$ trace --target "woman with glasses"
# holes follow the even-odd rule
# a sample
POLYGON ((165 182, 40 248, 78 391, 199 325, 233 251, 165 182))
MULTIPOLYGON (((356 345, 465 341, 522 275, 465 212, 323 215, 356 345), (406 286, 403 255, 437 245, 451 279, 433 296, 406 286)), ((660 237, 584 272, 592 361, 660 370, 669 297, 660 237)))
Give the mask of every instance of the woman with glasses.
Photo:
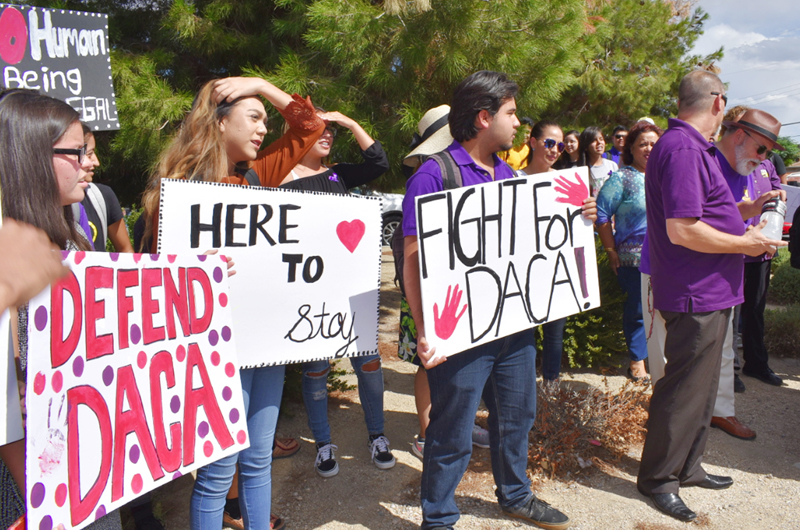
POLYGON ((601 129, 597 127, 592 126, 586 128, 581 134, 579 138, 579 147, 578 166, 588 166, 590 171, 590 188, 592 196, 597 197, 600 190, 611 173, 618 170, 618 165, 610 160, 603 158, 605 147, 605 140, 601 129))
MULTIPOLYGON (((291 96, 261 78, 222 78, 208 83, 201 90, 175 139, 162 155, 143 198, 146 227, 143 239, 155 250, 161 177, 247 185, 255 179, 263 186, 277 187, 316 142, 326 126, 309 101, 297 95, 291 96), (264 149, 260 149, 266 132, 266 109, 259 96, 263 97, 279 111, 289 124, 288 132, 264 149)), ((284 381, 285 365, 240 370, 251 447, 198 470, 191 501, 190 522, 192 530, 219 530, 222 526, 227 494, 231 486, 238 461, 238 489, 243 528, 263 530, 283 528, 283 521, 271 515, 271 468, 274 438, 284 381)))
POLYGON ((644 365, 647 354, 647 345, 642 312, 640 262, 643 242, 647 227, 645 201, 645 174, 647 161, 654 145, 663 132, 660 128, 645 121, 639 121, 629 132, 621 157, 623 167, 612 174, 600 191, 597 200, 598 215, 597 230, 608 256, 610 266, 617 276, 620 286, 627 294, 623 315, 623 328, 630 359, 630 366, 627 371, 627 376, 637 382, 649 378, 644 365), (614 217, 614 231, 611 221, 614 217))
MULTIPOLYGON (((534 125, 529 143, 531 151, 529 155, 528 164, 525 168, 517 171, 518 176, 524 177, 556 171, 552 168, 566 148, 563 139, 563 132, 561 128, 556 122, 548 120, 541 120, 534 125)), ((568 318, 563 318, 542 324, 543 335, 542 342, 542 374, 545 389, 557 387, 560 374, 561 360, 563 352, 563 333, 568 318)), ((584 203, 582 215, 593 222, 596 218, 596 207, 594 198, 589 196, 584 203)))
MULTIPOLYGON (((87 237, 74 218, 71 204, 82 201, 87 184, 81 174, 92 167, 87 155, 83 132, 78 113, 64 102, 27 90, 12 90, 0 94, 0 149, 4 153, 0 160, 0 184, 2 188, 2 212, 4 217, 29 224, 44 231, 52 243, 62 250, 92 250, 87 237)), ((25 441, 3 446, 0 456, 9 464, 15 480, 24 492, 25 441)), ((27 329, 28 306, 17 307, 20 366, 25 373, 28 355, 27 329)), ((86 528, 95 529, 121 529, 119 513, 115 510, 86 528)), ((7 515, 8 495, 14 489, 11 480, 7 478, 1 483, 3 515, 7 515)), ((49 355, 49 352, 31 352, 32 355, 49 355)), ((39 521, 30 521, 30 527, 39 526, 39 521)), ((4 528, 10 526, 11 522, 3 520, 4 528)))
MULTIPOLYGON (((373 140, 357 122, 338 112, 321 113, 327 123, 323 134, 283 181, 280 188, 344 194, 351 188, 365 184, 379 177, 389 169, 388 160, 380 142, 373 140), (330 166, 325 164, 330 155, 336 133, 335 125, 339 125, 352 133, 361 150, 363 162, 357 164, 341 163, 330 166)), ((350 362, 357 376, 360 400, 364 414, 368 433, 368 445, 373 463, 380 469, 390 469, 397 463, 389 448, 389 442, 384 433, 383 395, 384 385, 380 356, 376 354, 362 357, 350 357, 350 362)), ((334 453, 338 446, 333 444, 327 411, 327 379, 330 368, 329 360, 304 362, 302 384, 304 402, 308 417, 308 423, 315 439, 317 451, 315 466, 317 473, 324 478, 335 476, 340 471, 334 453)))

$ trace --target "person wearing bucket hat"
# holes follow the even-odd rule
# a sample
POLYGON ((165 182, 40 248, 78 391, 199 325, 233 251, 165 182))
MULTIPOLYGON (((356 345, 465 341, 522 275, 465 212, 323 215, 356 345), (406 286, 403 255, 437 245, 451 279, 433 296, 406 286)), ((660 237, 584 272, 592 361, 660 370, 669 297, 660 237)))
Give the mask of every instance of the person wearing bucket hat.
MULTIPOLYGON (((772 149, 784 150, 777 141, 781 126, 780 121, 766 112, 756 109, 747 109, 737 120, 723 121, 726 129, 718 144, 719 150, 735 151, 736 165, 734 174, 729 179, 724 162, 720 163, 737 201, 754 201, 765 194, 774 195, 779 192, 781 200, 785 201, 785 192, 781 188, 780 178, 773 164, 768 160, 772 149)), ((743 374, 760 380, 770 385, 781 386, 784 381, 771 370, 768 364, 769 355, 764 343, 764 313, 771 269, 771 253, 766 253, 753 257, 746 255, 744 269, 744 301, 742 305, 742 334, 744 365, 741 370, 743 374)), ((759 221, 760 209, 746 222, 754 227, 759 221)), ((729 162, 732 156, 725 154, 729 162)))
POLYGON ((403 171, 406 178, 410 177, 419 166, 431 155, 442 151, 450 145, 453 141, 448 122, 450 106, 445 104, 428 110, 418 123, 418 133, 415 133, 410 146, 411 150, 403 161, 403 171))

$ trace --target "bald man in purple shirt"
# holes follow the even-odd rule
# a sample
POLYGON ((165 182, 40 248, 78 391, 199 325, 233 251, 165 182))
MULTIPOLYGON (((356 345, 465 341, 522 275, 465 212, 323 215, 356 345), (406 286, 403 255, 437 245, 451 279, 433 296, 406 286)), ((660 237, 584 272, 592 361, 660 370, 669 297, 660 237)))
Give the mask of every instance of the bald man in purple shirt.
POLYGON ((727 99, 724 86, 717 76, 704 70, 695 70, 684 77, 679 88, 677 119, 670 119, 668 130, 655 146, 648 160, 646 185, 648 232, 653 303, 666 322, 665 355, 667 359, 664 377, 656 383, 651 401, 648 428, 637 484, 640 492, 651 498, 656 508, 682 521, 695 520, 696 514, 685 505, 678 493, 681 486, 721 489, 732 486, 732 478, 706 474, 701 466, 719 380, 722 346, 732 307, 742 302, 743 254, 757 256, 783 243, 767 239, 757 227, 746 232, 743 220, 756 214, 740 211, 715 159, 715 147, 708 142, 722 123, 727 99))

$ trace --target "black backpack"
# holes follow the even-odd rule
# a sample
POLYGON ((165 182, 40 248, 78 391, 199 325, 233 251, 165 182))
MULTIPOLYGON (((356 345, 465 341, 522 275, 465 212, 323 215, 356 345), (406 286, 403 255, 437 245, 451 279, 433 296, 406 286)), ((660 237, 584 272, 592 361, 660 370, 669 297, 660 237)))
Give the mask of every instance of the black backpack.
MULTIPOLYGON (((428 159, 436 160, 439 166, 443 181, 443 188, 445 191, 459 188, 463 186, 462 177, 459 168, 448 149, 429 156, 428 159)), ((404 236, 402 226, 402 222, 394 231, 391 241, 391 245, 395 268, 395 283, 398 284, 404 297, 405 295, 403 276, 404 258, 404 236)))

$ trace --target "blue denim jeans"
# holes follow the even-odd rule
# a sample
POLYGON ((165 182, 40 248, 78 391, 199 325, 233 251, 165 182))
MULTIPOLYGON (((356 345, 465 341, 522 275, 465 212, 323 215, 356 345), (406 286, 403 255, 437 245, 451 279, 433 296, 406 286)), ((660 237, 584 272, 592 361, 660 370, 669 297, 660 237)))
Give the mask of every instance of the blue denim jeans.
POLYGON ((246 529, 270 529, 271 489, 271 468, 273 443, 284 382, 285 365, 270 367, 240 370, 240 374, 250 442, 250 447, 240 452, 198 469, 190 504, 190 525, 192 530, 221 530, 226 497, 231 485, 238 460, 239 468, 239 501, 246 529))
POLYGON ((559 378, 563 351, 563 335, 567 319, 563 318, 546 323, 542 325, 543 334, 542 347, 542 373, 543 379, 552 381, 559 378))
POLYGON ((642 311, 641 288, 641 273, 637 267, 618 267, 617 276, 620 287, 627 295, 623 311, 623 330, 628 348, 631 361, 641 361, 647 358, 647 343, 642 311))
MULTIPOLYGON (((332 442, 327 406, 328 399, 327 384, 327 377, 330 366, 329 360, 304 362, 302 384, 304 402, 308 417, 308 423, 316 442, 332 442), (312 376, 308 374, 324 372, 324 375, 312 376)), ((350 362, 357 376, 359 395, 369 435, 383 434, 384 430, 383 400, 384 388, 383 372, 381 366, 375 371, 363 371, 363 365, 376 360, 380 363, 380 355, 371 355, 360 357, 349 357, 350 362)))
POLYGON ((423 515, 422 529, 453 526, 459 518, 459 511, 455 501, 455 491, 467 468, 472 452, 472 434, 475 416, 482 397, 489 411, 488 421, 492 469, 500 505, 506 507, 521 506, 530 496, 530 482, 526 474, 528 457, 528 435, 534 423, 536 406, 535 342, 533 330, 526 330, 448 357, 447 361, 427 371, 431 397, 430 424, 427 429, 421 486, 421 500, 423 515))

